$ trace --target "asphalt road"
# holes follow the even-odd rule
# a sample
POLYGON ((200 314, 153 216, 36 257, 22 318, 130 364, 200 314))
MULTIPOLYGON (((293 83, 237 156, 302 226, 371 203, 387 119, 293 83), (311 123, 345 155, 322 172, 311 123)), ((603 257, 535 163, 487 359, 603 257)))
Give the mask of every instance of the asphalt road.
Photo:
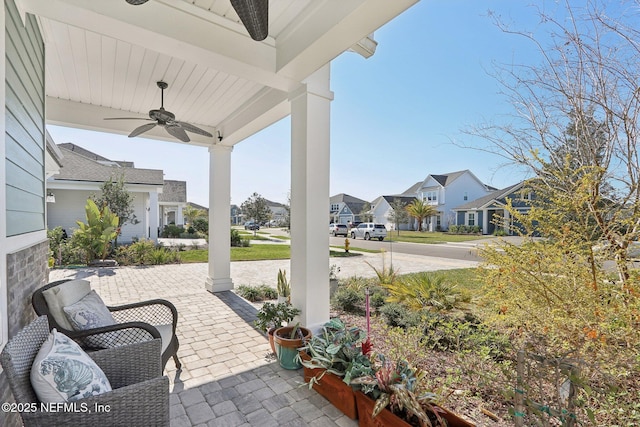
MULTIPOLYGON (((383 249, 388 252, 392 252, 452 259, 472 261, 483 261, 478 255, 477 246, 481 246, 494 239, 485 239, 461 243, 424 244, 400 242, 392 242, 387 239, 381 242, 376 240, 371 240, 353 239, 349 238, 350 247, 377 250, 383 249)), ((330 236, 330 246, 344 246, 345 237, 336 237, 330 236)))

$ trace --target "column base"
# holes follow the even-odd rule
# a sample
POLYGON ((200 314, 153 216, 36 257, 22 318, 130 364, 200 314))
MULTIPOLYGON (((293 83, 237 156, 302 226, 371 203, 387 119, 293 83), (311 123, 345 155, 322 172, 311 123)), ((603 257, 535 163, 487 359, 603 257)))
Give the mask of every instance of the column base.
POLYGON ((213 279, 209 277, 206 279, 205 288, 206 290, 213 293, 218 292, 233 290, 234 288, 233 282, 231 278, 213 279))

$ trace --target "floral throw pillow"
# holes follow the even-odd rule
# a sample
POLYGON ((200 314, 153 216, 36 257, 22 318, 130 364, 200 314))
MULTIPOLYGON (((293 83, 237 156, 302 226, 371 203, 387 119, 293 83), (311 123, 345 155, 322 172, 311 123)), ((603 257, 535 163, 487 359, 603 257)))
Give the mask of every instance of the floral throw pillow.
POLYGON ((71 339, 53 329, 48 338, 41 347, 33 363, 30 376, 32 386, 39 400, 45 403, 74 401, 94 395, 98 395, 112 390, 108 379, 98 365, 71 339))
MULTIPOLYGON (((99 295, 93 290, 77 302, 69 306, 63 307, 63 310, 72 326, 74 330, 84 330, 97 328, 99 327, 112 325, 116 323, 112 315, 99 295)), ((112 347, 118 336, 116 332, 113 332, 85 338, 85 341, 88 346, 96 348, 105 348, 112 347)))

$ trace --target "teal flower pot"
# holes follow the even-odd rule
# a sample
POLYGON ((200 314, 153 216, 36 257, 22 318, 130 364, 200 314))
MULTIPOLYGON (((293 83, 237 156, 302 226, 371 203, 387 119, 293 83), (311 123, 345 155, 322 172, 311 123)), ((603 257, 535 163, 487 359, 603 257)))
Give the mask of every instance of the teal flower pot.
POLYGON ((311 338, 312 333, 309 329, 302 327, 297 328, 301 331, 302 338, 298 333, 295 338, 290 338, 292 330, 295 328, 291 326, 277 328, 274 334, 274 338, 275 350, 277 358, 281 367, 285 369, 294 370, 299 369, 303 366, 297 361, 298 349, 304 346, 304 343, 311 338))

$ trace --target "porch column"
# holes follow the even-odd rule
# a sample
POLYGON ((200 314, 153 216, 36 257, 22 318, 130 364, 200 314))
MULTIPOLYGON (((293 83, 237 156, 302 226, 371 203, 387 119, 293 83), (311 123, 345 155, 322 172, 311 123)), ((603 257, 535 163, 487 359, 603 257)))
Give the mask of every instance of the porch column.
POLYGON ((150 191, 149 194, 149 210, 148 214, 149 238, 151 240, 157 242, 158 236, 159 207, 158 202, 158 195, 157 191, 150 191))
POLYGON ((291 270, 292 304, 301 310, 300 323, 313 330, 317 329, 329 319, 329 236, 327 229, 329 222, 329 164, 330 142, 330 103, 334 96, 330 89, 330 67, 327 65, 314 73, 296 90, 290 94, 291 110, 291 270))
POLYGON ((489 230, 489 210, 487 209, 483 209, 482 212, 483 217, 482 230, 482 234, 488 234, 489 230))
POLYGON ((511 219, 510 212, 506 209, 504 209, 503 228, 507 235, 512 235, 513 233, 510 226, 511 224, 511 219))
POLYGON ((231 194, 230 190, 231 172, 231 157, 232 147, 219 145, 214 145, 209 149, 210 157, 209 180, 209 244, 208 275, 205 286, 208 291, 213 292, 225 291, 233 289, 233 284, 230 274, 230 210, 231 194))
POLYGON ((175 221, 176 225, 184 225, 183 206, 180 204, 178 204, 176 212, 176 216, 175 221))

